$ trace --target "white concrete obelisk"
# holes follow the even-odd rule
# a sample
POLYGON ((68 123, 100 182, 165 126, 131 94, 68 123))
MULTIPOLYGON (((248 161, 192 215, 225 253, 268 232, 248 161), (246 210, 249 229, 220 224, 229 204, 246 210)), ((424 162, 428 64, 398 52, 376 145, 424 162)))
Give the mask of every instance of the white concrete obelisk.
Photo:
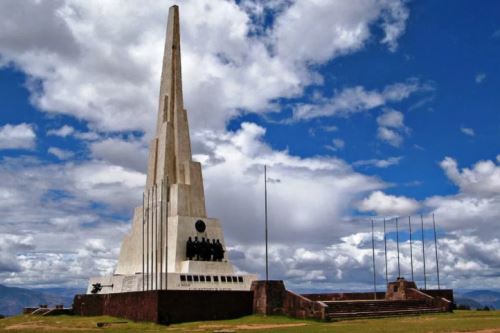
POLYGON ((188 260, 186 252, 187 239, 202 239, 220 242, 225 250, 222 229, 218 220, 206 217, 206 212, 201 164, 192 160, 187 114, 183 104, 181 65, 179 11, 178 6, 172 6, 169 11, 160 88, 156 133, 150 144, 147 175, 143 204, 135 209, 131 233, 124 237, 115 274, 110 276, 92 278, 87 291, 96 293, 95 285, 99 286, 97 293, 110 293, 159 289, 249 290, 255 275, 236 275, 232 265, 227 259, 227 251, 221 260, 188 260))

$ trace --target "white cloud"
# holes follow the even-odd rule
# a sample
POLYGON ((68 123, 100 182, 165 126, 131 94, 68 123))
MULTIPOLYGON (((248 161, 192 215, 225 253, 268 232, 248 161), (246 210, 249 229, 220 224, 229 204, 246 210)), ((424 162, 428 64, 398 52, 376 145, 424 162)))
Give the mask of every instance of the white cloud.
POLYGON ((500 237, 497 231, 497 225, 500 218, 500 211, 498 208, 500 204, 500 168, 499 161, 491 161, 489 160, 479 161, 470 168, 459 169, 456 160, 447 156, 440 164, 446 175, 454 184, 458 186, 459 191, 456 195, 442 196, 433 196, 425 200, 425 206, 439 217, 439 222, 441 226, 453 230, 472 230, 478 235, 485 238, 500 237))
POLYGON ((404 33, 406 26, 406 22, 409 16, 409 10, 405 6, 403 2, 389 2, 387 10, 384 14, 383 17, 384 22, 383 22, 382 26, 385 33, 385 37, 381 41, 381 43, 388 44, 389 50, 393 52, 397 49, 399 37, 404 33))
POLYGON ((486 74, 484 73, 479 73, 477 74, 476 74, 475 78, 475 82, 478 84, 482 83, 486 78, 486 74))
POLYGON ((471 168, 464 168, 459 171, 457 162, 453 158, 447 157, 439 164, 445 172, 449 179, 453 181, 460 189, 461 193, 483 197, 488 197, 500 195, 500 166, 493 161, 487 160, 478 162, 471 168))
POLYGON ((47 135, 52 136, 50 135, 55 136, 66 137, 69 135, 73 134, 75 131, 76 130, 72 127, 68 125, 64 125, 58 129, 52 129, 47 131, 47 135))
POLYGON ((464 133, 466 135, 471 136, 475 136, 475 132, 474 129, 465 127, 462 126, 460 129, 462 133, 464 133))
POLYGON ((364 87, 360 86, 346 88, 337 93, 331 98, 317 97, 315 104, 306 104, 298 105, 294 111, 294 119, 309 119, 318 117, 333 116, 347 116, 351 114, 370 110, 387 105, 387 104, 401 101, 407 98, 411 95, 417 92, 428 91, 434 89, 428 84, 423 84, 415 79, 410 79, 405 82, 401 82, 389 85, 380 91, 374 90, 366 90, 364 87))
POLYGON ((124 172, 119 172, 108 166, 109 173, 104 171, 106 167, 101 163, 83 163, 78 168, 71 163, 48 165, 32 158, 12 158, 3 160, 0 166, 0 177, 2 181, 0 188, 0 210, 2 214, 0 242, 0 281, 7 284, 29 286, 84 286, 87 282, 89 275, 111 272, 118 254, 118 246, 129 225, 111 215, 129 213, 138 203, 143 180, 140 188, 134 188, 134 176, 123 176, 124 172), (114 235, 105 239, 106 250, 99 253, 86 251, 85 241, 96 238, 96 235, 114 235), (114 193, 110 188, 110 184, 121 189, 114 193))
POLYGON ((371 35, 370 25, 378 19, 383 18, 382 27, 385 33, 385 38, 380 42, 388 44, 393 50, 397 44, 396 40, 401 35, 405 28, 405 23, 408 16, 403 3, 399 1, 379 1, 365 0, 345 2, 341 1, 314 1, 300 0, 294 2, 278 19, 274 27, 273 36, 276 40, 276 51, 282 57, 290 61, 322 63, 331 58, 336 56, 353 52, 362 48, 371 35), (308 38, 303 38, 306 30, 308 38))
POLYGON ((377 137, 381 140, 386 142, 395 147, 399 147, 403 141, 403 139, 401 135, 396 131, 395 130, 384 127, 379 127, 377 131, 377 137))
MULTIPOLYGON (((232 1, 198 0, 183 2, 181 6, 184 90, 193 129, 208 128, 222 129, 228 120, 243 111, 266 112, 274 109, 272 101, 276 99, 298 96, 309 83, 321 81, 321 77, 309 68, 310 63, 323 63, 335 57, 360 50, 370 40, 372 27, 379 25, 385 35, 381 41, 393 50, 404 29, 408 11, 401 0, 341 2, 279 1, 272 4, 247 2, 239 6, 232 1), (265 10, 273 10, 277 16, 274 25, 264 31, 258 24, 265 10), (303 38, 303 31, 309 31, 310 38, 303 38), (259 30, 260 34, 248 34, 259 30)), ((75 0, 61 0, 48 3, 31 0, 23 2, 8 0, 0 3, 0 28, 3 32, 0 41, 1 65, 12 63, 30 76, 31 101, 44 112, 67 114, 88 122, 92 129, 101 131, 144 130, 152 134, 156 104, 167 7, 174 2, 147 0, 139 10, 133 1, 110 1, 102 2, 75 0)))
POLYGON ((65 150, 55 147, 49 147, 48 152, 48 153, 53 155, 57 157, 58 159, 63 160, 68 159, 74 156, 74 153, 71 151, 65 150))
POLYGON ((387 109, 377 118, 377 122, 379 126, 377 130, 377 138, 395 147, 399 147, 403 141, 403 135, 410 130, 404 125, 404 116, 401 112, 391 109, 387 109))
POLYGON ((404 127, 404 116, 401 112, 393 110, 388 110, 385 112, 377 118, 377 122, 379 126, 394 128, 400 128, 404 127))
POLYGON ((97 140, 101 137, 95 132, 76 132, 74 135, 76 138, 87 141, 92 141, 97 140))
POLYGON ((146 145, 139 141, 133 140, 123 140, 115 138, 109 138, 104 140, 93 142, 90 146, 91 153, 94 158, 112 163, 110 164, 118 165, 138 171, 143 172, 146 170, 147 156, 148 151, 146 145))
POLYGON ((399 163, 403 157, 399 156, 400 157, 389 157, 385 159, 372 159, 355 161, 352 166, 371 166, 379 168, 386 168, 395 165, 399 164, 399 163))
POLYGON ((34 149, 35 143, 36 135, 32 126, 26 123, 22 123, 18 125, 7 124, 1 127, 0 128, 0 149, 34 149))
POLYGON ((337 151, 342 149, 345 147, 345 143, 344 140, 337 138, 332 140, 332 144, 330 145, 326 145, 325 147, 330 150, 333 151, 337 151))
POLYGON ((375 191, 368 197, 359 202, 358 207, 359 210, 365 212, 374 212, 379 215, 384 216, 398 215, 399 216, 407 216, 415 212, 420 208, 420 204, 414 199, 403 196, 398 196, 388 195, 380 191, 375 191))
MULTIPOLYGON (((315 238, 317 243, 325 241, 329 236, 318 231, 329 227, 332 223, 343 219, 350 214, 352 202, 365 193, 386 186, 380 180, 354 172, 343 160, 332 158, 301 158, 291 155, 285 151, 274 151, 262 141, 266 129, 250 123, 243 123, 241 129, 236 132, 223 134, 210 132, 198 133, 194 140, 203 143, 204 174, 207 206, 209 214, 220 218, 230 240, 237 243, 249 243, 260 242, 260 234, 255 231, 256 221, 263 221, 263 208, 261 204, 263 196, 263 165, 268 164, 268 177, 281 180, 268 186, 270 228, 274 242, 287 244, 293 239, 297 242, 308 242, 303 236, 308 235, 315 238), (224 184, 225 190, 221 192, 219 184, 224 184), (233 208, 230 210, 226 209, 229 202, 233 208), (286 230, 280 227, 286 222, 286 230)), ((347 223, 337 225, 336 234, 344 234, 357 227, 347 223)))

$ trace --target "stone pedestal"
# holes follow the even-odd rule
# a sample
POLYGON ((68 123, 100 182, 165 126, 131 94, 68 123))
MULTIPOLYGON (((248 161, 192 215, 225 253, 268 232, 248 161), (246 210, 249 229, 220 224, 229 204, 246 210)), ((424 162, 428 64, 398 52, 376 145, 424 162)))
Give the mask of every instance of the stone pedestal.
POLYGON ((284 301, 287 292, 282 280, 273 280, 267 281, 253 281, 251 288, 254 294, 253 301, 253 312, 257 314, 268 315, 283 314, 284 301))
POLYGON ((388 283, 387 290, 385 297, 386 300, 406 300, 411 298, 410 294, 413 294, 413 291, 417 289, 416 283, 412 281, 408 281, 401 277, 400 277, 395 281, 388 283))

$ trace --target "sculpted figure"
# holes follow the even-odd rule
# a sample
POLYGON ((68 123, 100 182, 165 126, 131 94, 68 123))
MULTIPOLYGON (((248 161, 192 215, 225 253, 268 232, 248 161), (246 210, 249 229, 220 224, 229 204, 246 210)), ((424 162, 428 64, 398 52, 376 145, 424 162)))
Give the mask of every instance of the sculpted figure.
POLYGON ((191 237, 189 237, 186 244, 186 256, 188 260, 193 260, 193 259, 195 255, 194 246, 194 242, 193 242, 191 237))
POLYGON ((197 236, 195 236, 195 239, 193 243, 193 256, 195 259, 196 260, 200 260, 200 243, 197 236))

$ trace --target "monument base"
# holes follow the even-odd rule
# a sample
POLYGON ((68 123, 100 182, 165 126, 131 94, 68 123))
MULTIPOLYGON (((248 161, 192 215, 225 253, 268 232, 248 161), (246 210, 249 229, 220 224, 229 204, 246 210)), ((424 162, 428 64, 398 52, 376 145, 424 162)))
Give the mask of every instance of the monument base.
POLYGON ((76 295, 73 302, 73 314, 84 316, 97 316, 106 315, 123 318, 135 321, 149 321, 162 324, 166 324, 193 321, 231 319, 252 314, 253 291, 218 291, 184 290, 157 290, 151 291, 104 294, 94 294, 76 295))
POLYGON ((285 315, 301 319, 334 320, 365 317, 379 317, 426 314, 453 311, 453 290, 417 290, 415 283, 401 279, 388 283, 387 292, 371 293, 348 293, 298 294, 287 290, 282 280, 260 281, 253 281, 250 290, 241 291, 221 290, 160 290, 133 292, 75 295, 73 309, 76 315, 90 316, 109 315, 136 321, 150 321, 163 324, 192 321, 228 319, 252 314, 273 315, 285 315))

